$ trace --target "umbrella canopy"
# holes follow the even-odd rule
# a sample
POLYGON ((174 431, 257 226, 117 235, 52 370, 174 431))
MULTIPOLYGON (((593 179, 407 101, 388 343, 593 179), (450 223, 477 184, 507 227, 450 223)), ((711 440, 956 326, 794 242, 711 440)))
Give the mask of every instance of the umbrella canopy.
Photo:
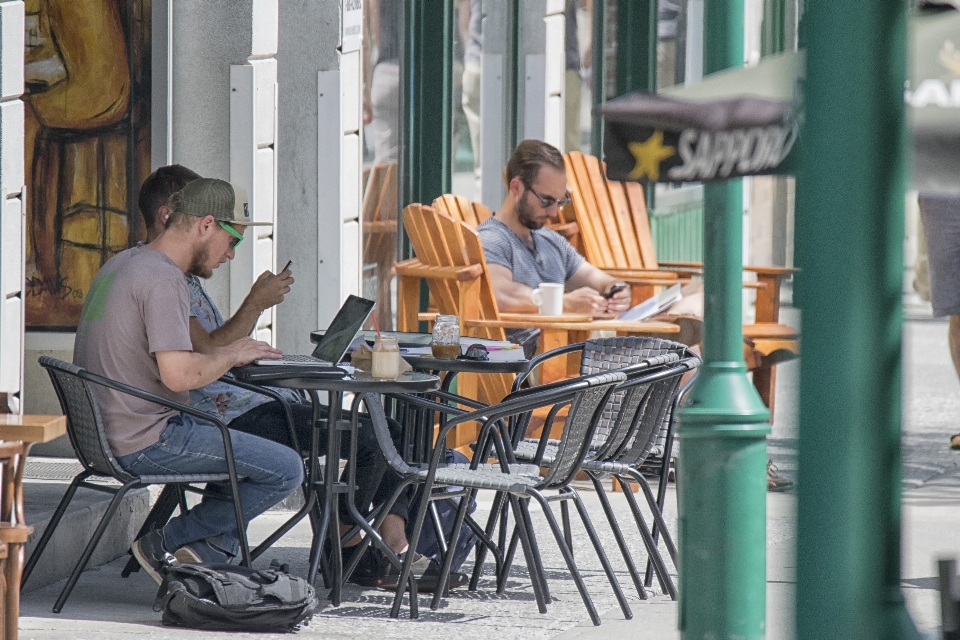
MULTIPOLYGON (((695 85, 670 87, 658 95, 634 93, 600 105, 596 111, 604 116, 606 129, 604 147, 610 178, 646 182, 712 181, 747 175, 791 173, 797 153, 799 124, 802 120, 802 83, 805 67, 805 55, 803 51, 766 57, 756 67, 727 70, 711 74, 695 85)), ((910 62, 904 96, 914 141, 912 187, 930 191, 960 191, 960 12, 952 8, 913 14, 910 21, 910 62)))

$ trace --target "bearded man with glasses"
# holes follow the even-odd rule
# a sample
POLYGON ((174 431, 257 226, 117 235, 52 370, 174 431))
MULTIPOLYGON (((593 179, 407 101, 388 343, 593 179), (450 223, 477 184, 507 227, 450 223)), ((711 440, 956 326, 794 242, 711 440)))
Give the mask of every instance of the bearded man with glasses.
MULTIPOLYGON (((563 312, 575 314, 587 314, 597 318, 619 317, 631 304, 631 288, 587 262, 561 235, 545 226, 570 200, 563 157, 559 150, 548 143, 536 140, 525 140, 515 149, 505 169, 508 192, 498 212, 478 227, 491 281, 500 311, 515 313, 538 313, 532 292, 542 283, 564 284, 563 312)), ((538 330, 508 330, 508 338, 522 344, 528 357, 535 353, 538 330)))

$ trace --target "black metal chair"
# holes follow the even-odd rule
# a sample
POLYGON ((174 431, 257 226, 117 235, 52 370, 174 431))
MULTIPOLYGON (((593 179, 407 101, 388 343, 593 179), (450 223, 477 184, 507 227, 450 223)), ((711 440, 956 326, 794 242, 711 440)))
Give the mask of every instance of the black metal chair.
POLYGON ((70 575, 53 608, 54 613, 60 612, 125 495, 132 489, 152 485, 180 485, 187 490, 219 498, 217 494, 206 494, 203 490, 188 485, 199 483, 230 483, 240 541, 243 564, 249 567, 251 559, 242 507, 238 497, 238 477, 235 468, 229 432, 226 425, 214 416, 92 373, 75 365, 44 355, 38 361, 48 372, 67 420, 67 432, 78 459, 84 468, 71 482, 24 569, 21 586, 26 583, 77 490, 81 487, 114 494, 112 500, 70 575), (222 432, 228 469, 227 474, 209 474, 133 476, 122 469, 111 452, 104 432, 103 423, 95 391, 97 386, 111 389, 191 415, 216 425, 222 432), (119 487, 89 482, 90 477, 112 478, 122 483, 119 487))
MULTIPOLYGON (((549 505, 550 500, 573 500, 626 619, 632 618, 632 613, 587 513, 576 491, 569 486, 587 452, 585 444, 591 442, 601 412, 611 391, 627 378, 623 373, 612 372, 594 376, 587 376, 512 393, 499 404, 467 412, 437 404, 433 409, 453 415, 440 428, 428 465, 416 467, 407 464, 395 450, 386 432, 384 414, 377 398, 366 402, 389 464, 409 483, 416 481, 423 484, 423 494, 434 499, 448 498, 450 493, 433 496, 434 487, 461 487, 470 498, 481 488, 498 492, 483 540, 487 546, 503 500, 507 499, 519 526, 519 532, 536 600, 541 613, 545 613, 550 596, 528 507, 531 497, 540 504, 592 621, 599 626, 600 619, 573 558, 573 554, 549 505), (513 457, 508 424, 511 418, 522 420, 536 408, 569 406, 564 433, 558 445, 555 465, 542 477, 535 466, 517 464, 513 457), (486 464, 485 447, 480 447, 469 465, 441 465, 447 433, 457 425, 472 421, 482 424, 478 440, 493 446, 500 463, 486 464), (548 499, 543 493, 555 489, 559 494, 548 499)), ((437 609, 451 569, 452 557, 470 501, 461 498, 431 607, 437 609)), ((411 586, 411 617, 416 616, 416 587, 410 573, 413 554, 408 554, 401 568, 400 581, 391 612, 394 617, 398 616, 407 583, 411 586)), ((429 500, 421 500, 409 545, 415 549, 427 514, 429 500)), ((498 591, 502 589, 506 575, 498 571, 498 591)), ((414 404, 423 400, 410 399, 414 404)))
MULTIPOLYGON (((664 592, 677 599, 676 589, 659 552, 658 543, 661 534, 672 560, 676 563, 676 548, 662 517, 672 437, 672 416, 682 394, 679 390, 681 376, 699 367, 700 359, 689 352, 685 345, 648 337, 622 337, 588 341, 549 352, 534 359, 535 363, 579 350, 581 354, 581 373, 588 374, 619 368, 629 378, 612 393, 604 409, 588 453, 581 467, 588 475, 593 483, 626 565, 641 598, 645 600, 654 571, 664 592), (641 581, 601 481, 607 477, 615 477, 623 490, 648 553, 647 577, 641 581), (656 498, 639 467, 653 451, 663 458, 659 468, 660 481, 656 498), (650 532, 630 487, 629 482, 639 482, 654 520, 654 530, 650 532)), ((524 429, 514 430, 516 459, 548 468, 553 465, 556 453, 556 441, 549 441, 551 414, 539 439, 521 439, 524 429)), ((569 515, 562 511, 566 536, 570 538, 569 515)), ((477 558, 478 570, 482 560, 482 549, 477 558)), ((516 382, 516 387, 524 380, 522 375, 516 382)))

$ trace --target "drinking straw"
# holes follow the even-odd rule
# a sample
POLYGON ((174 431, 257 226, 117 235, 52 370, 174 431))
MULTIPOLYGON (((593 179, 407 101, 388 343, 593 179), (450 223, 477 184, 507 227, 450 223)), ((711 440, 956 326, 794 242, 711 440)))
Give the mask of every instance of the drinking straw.
POLYGON ((377 320, 376 315, 371 315, 378 339, 382 338, 380 330, 378 324, 377 320))

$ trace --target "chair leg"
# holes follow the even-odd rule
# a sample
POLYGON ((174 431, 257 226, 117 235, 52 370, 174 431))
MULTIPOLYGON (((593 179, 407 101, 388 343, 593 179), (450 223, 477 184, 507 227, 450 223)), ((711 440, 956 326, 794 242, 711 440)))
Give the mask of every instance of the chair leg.
POLYGON ((637 471, 628 474, 639 483, 646 499, 654 519, 655 525, 655 529, 659 529, 663 534, 664 541, 671 558, 675 565, 677 561, 677 549, 670 533, 663 518, 661 510, 646 479, 637 471))
POLYGON ((528 525, 523 498, 511 495, 510 503, 515 512, 517 523, 516 528, 523 541, 523 550, 539 612, 544 615, 547 611, 548 595, 545 589, 546 581, 539 555, 533 552, 534 546, 535 533, 528 525))
MULTIPOLYGON (((24 567, 19 587, 23 589, 60 521, 73 498, 80 483, 92 475, 89 471, 83 471, 75 477, 67 489, 31 556, 24 567)), ((8 588, 16 588, 16 585, 7 585, 8 588)))
POLYGON ((570 550, 564 539, 562 531, 545 497, 535 490, 530 490, 530 495, 536 499, 541 506, 554 536, 590 617, 595 626, 599 626, 601 622, 599 615, 592 601, 570 550))
MULTIPOLYGON (((138 539, 153 529, 160 528, 166 524, 173 512, 185 499, 181 484, 169 484, 164 486, 157 500, 145 519, 134 540, 138 539)), ((121 573, 121 578, 127 578, 130 574, 140 571, 140 566, 135 557, 131 554, 121 573)), ((181 505, 181 513, 185 512, 181 505)))
POLYGON ((668 572, 665 564, 636 501, 628 483, 618 476, 617 480, 620 484, 633 514, 642 537, 650 559, 653 563, 655 572, 662 589, 670 595, 671 599, 676 600, 677 594, 675 586, 668 572))
POLYGON ((521 533, 526 530, 529 543, 525 543, 525 548, 529 547, 530 551, 530 555, 536 568, 536 575, 540 582, 540 587, 543 594, 544 603, 548 604, 552 604, 552 598, 546 578, 545 570, 543 566, 542 559, 539 549, 532 518, 528 508, 529 504, 529 499, 525 498, 518 498, 519 512, 523 519, 521 533))
MULTIPOLYGON (((666 493, 669 480, 670 461, 672 456, 673 436, 673 421, 672 417, 668 427, 668 432, 666 440, 660 472, 656 503, 662 514, 665 501, 666 493)), ((652 586, 652 582, 654 569, 652 560, 648 558, 645 572, 644 583, 646 587, 652 586)), ((652 532, 654 543, 657 543, 659 539, 659 529, 655 524, 652 532)), ((674 416, 676 412, 676 403, 674 409, 674 416)))
MULTIPOLYGON (((450 535, 450 539, 446 545, 447 549, 444 553, 438 581, 430 606, 432 610, 438 610, 452 567, 453 556, 461 533, 461 529, 471 500, 475 497, 477 490, 472 488, 466 496, 461 497, 450 535)), ((444 546, 441 542, 443 535, 443 530, 434 504, 430 503, 430 510, 434 520, 434 524, 437 530, 437 538, 442 550, 444 546)), ((424 495, 423 500, 429 497, 424 495)))
POLYGON ((567 487, 563 492, 571 495, 586 530, 593 545, 616 598, 626 619, 632 619, 633 615, 629 605, 621 588, 590 517, 578 494, 574 489, 567 487))
MULTIPOLYGON (((492 506, 484 532, 487 540, 492 540, 493 533, 499 518, 500 509, 505 499, 505 494, 498 492, 495 497, 492 506)), ((469 591, 476 591, 482 573, 485 556, 488 549, 486 545, 481 544, 476 548, 474 570, 468 588, 469 591)), ((499 582, 499 576, 504 563, 501 555, 494 553, 494 557, 496 565, 495 570, 499 582)))
POLYGON ((569 506, 565 500, 560 503, 561 518, 565 539, 573 554, 573 538, 569 510, 569 506))
POLYGON ((138 481, 132 481, 123 485, 115 494, 86 547, 58 598, 53 608, 53 613, 59 613, 72 591, 82 572, 103 535, 110 520, 116 512, 123 498, 130 489, 138 485, 138 481))
POLYGON ((626 565, 637 590, 639 596, 642 601, 648 599, 648 594, 645 588, 634 563, 631 555, 624 539, 608 497, 599 478, 591 474, 589 476, 594 486, 604 512, 626 565))

